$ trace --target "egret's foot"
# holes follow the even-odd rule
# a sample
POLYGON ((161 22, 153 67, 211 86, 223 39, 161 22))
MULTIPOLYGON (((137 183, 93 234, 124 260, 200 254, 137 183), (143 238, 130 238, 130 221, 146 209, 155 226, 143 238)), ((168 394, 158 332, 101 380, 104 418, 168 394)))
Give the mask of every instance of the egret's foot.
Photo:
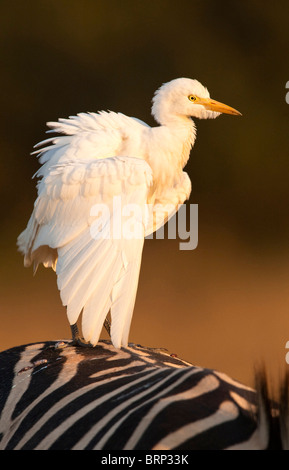
POLYGON ((60 341, 55 344, 54 347, 55 350, 59 350, 67 348, 68 346, 83 347, 93 347, 91 343, 89 343, 85 342, 82 338, 79 337, 72 340, 64 341, 60 341))
POLYGON ((91 343, 87 342, 83 339, 81 337, 77 337, 79 338, 73 339, 70 343, 70 345, 74 346, 83 347, 88 347, 92 348, 94 346, 91 343))
POLYGON ((88 347, 93 347, 93 345, 91 343, 87 342, 80 336, 78 328, 76 324, 72 324, 74 325, 70 325, 71 330, 72 334, 72 340, 69 344, 73 346, 88 347))

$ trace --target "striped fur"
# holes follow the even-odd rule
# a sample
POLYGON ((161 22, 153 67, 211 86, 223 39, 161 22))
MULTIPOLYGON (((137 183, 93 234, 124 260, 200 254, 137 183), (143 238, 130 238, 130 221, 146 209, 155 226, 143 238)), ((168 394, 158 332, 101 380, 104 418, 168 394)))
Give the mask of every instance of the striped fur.
POLYGON ((0 450, 78 450, 82 449, 111 450, 181 450, 210 449, 256 449, 281 448, 277 407, 269 401, 264 376, 259 381, 259 393, 220 372, 194 366, 162 350, 151 349, 132 344, 121 350, 114 349, 109 341, 102 341, 95 348, 55 347, 56 342, 40 343, 17 347, 0 353, 1 382, 0 389, 0 450))

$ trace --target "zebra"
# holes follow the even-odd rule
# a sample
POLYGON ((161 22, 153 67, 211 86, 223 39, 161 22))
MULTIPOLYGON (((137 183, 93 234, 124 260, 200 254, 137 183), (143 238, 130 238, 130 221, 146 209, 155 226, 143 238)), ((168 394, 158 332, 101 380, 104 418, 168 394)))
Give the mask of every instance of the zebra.
POLYGON ((95 348, 75 347, 64 341, 51 341, 29 344, 9 349, 0 353, 1 384, 0 389, 0 450, 42 450, 163 451, 281 449, 287 448, 287 421, 280 422, 280 411, 288 417, 288 380, 283 389, 283 408, 268 397, 268 389, 265 375, 260 373, 256 390, 239 382, 222 372, 193 365, 162 349, 149 348, 129 343, 128 348, 115 349, 109 341, 101 340, 95 348))

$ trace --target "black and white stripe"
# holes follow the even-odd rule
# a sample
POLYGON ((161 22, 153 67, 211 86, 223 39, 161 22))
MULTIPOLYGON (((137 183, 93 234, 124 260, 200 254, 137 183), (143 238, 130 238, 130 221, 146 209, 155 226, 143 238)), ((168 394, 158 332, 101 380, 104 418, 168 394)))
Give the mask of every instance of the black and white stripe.
POLYGON ((254 449, 281 448, 277 408, 261 394, 217 371, 194 366, 168 354, 164 351, 133 345, 121 350, 114 349, 109 342, 101 341, 96 348, 55 347, 56 341, 17 347, 0 353, 1 384, 0 389, 0 450, 7 450, 66 450, 92 449, 101 450, 182 450, 205 449, 254 449))

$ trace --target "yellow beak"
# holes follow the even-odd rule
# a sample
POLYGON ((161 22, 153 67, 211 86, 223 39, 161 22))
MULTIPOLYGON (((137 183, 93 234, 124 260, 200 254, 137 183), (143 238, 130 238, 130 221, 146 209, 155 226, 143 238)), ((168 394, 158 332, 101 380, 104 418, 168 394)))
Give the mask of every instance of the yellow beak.
POLYGON ((199 98, 196 103, 196 104, 200 104, 204 106, 206 109, 217 112, 234 115, 242 115, 240 112, 233 108, 215 100, 208 98, 199 98))

